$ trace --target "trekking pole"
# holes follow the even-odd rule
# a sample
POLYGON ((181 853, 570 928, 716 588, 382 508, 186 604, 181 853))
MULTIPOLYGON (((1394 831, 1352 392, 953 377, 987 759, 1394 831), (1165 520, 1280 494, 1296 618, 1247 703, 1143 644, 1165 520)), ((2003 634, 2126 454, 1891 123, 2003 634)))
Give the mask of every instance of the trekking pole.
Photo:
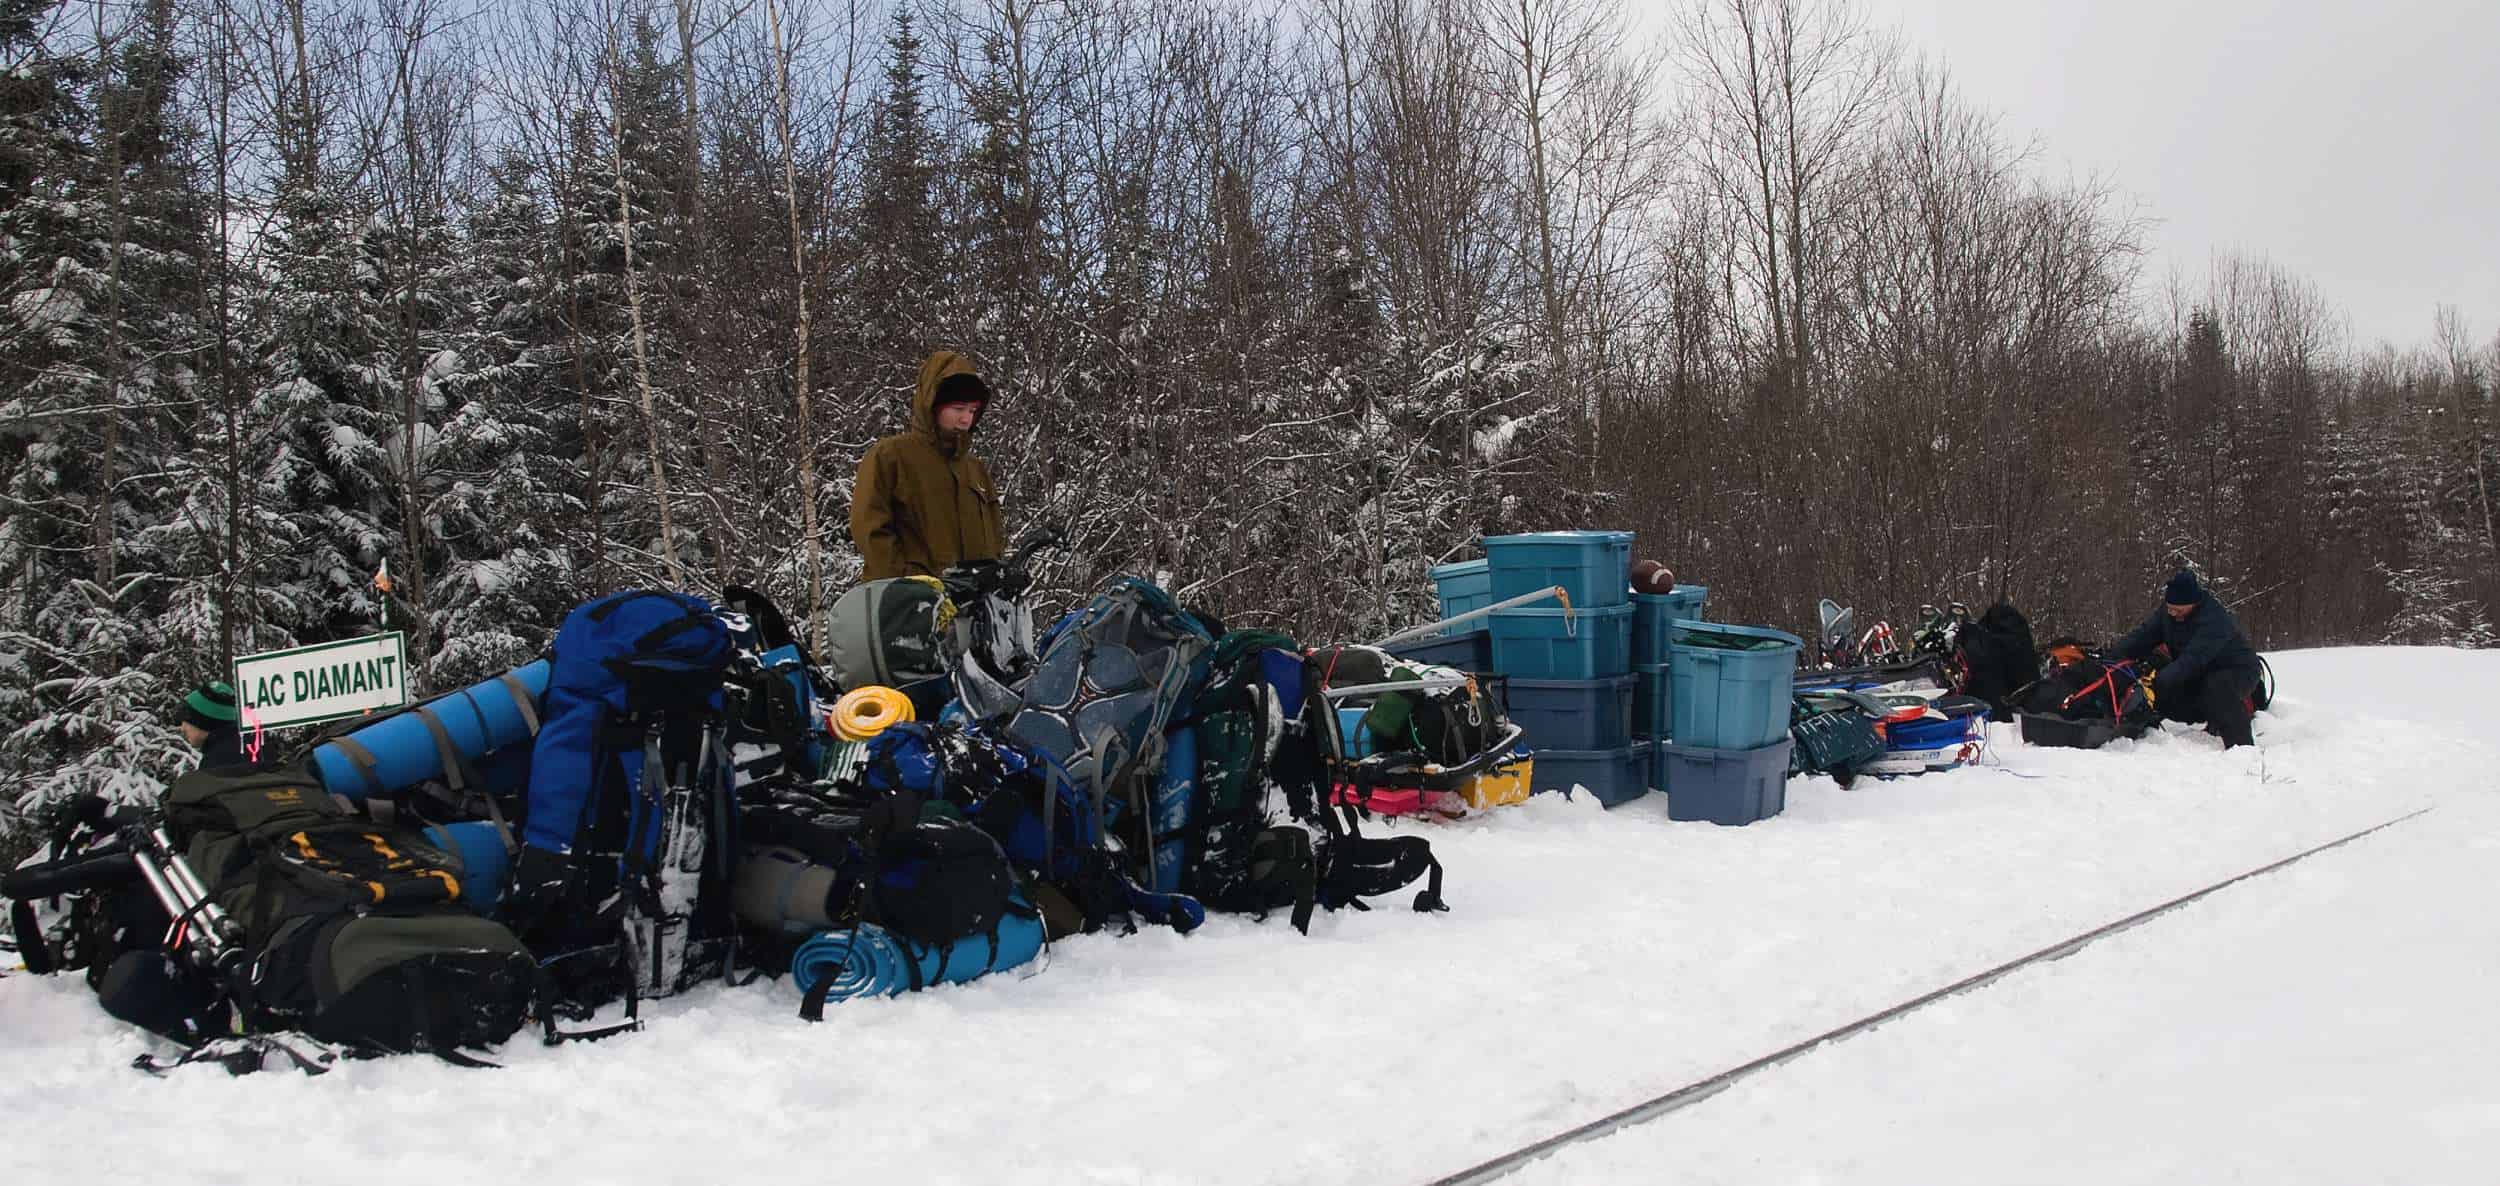
POLYGON ((1370 645, 1383 648, 1411 639, 1439 632, 1451 626, 1485 617, 1497 611, 1523 606, 1549 598, 1559 598, 1567 611, 1572 608, 1567 590, 1560 586, 1552 586, 1505 600, 1479 609, 1399 632, 1370 645))
MULTIPOLYGON (((132 854, 139 873, 173 919, 173 927, 182 927, 186 920, 195 920, 191 928, 198 959, 205 969, 222 974, 235 971, 228 967, 229 957, 240 951, 232 919, 210 896, 185 857, 172 844, 161 826, 135 830, 132 854)), ((167 947, 176 946, 173 932, 169 930, 167 947)))
POLYGON ((1439 691, 1464 687, 1474 682, 1473 676, 1444 676, 1400 681, 1394 681, 1339 687, 1322 688, 1321 695, 1332 700, 1367 695, 1375 695, 1390 692, 1439 691))

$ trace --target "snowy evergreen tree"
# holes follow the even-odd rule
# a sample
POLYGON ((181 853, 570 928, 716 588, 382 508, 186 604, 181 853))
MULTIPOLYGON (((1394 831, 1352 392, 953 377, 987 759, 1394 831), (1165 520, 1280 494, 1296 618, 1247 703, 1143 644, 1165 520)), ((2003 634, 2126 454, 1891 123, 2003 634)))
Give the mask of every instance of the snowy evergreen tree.
POLYGON ((185 449, 199 329, 191 316, 205 229, 186 163, 176 152, 185 133, 172 99, 185 65, 174 50, 171 5, 145 5, 96 60, 65 62, 29 40, 43 6, 14 5, 0 12, 0 49, 13 63, 7 85, 16 92, 0 143, 0 337, 20 375, 0 413, 6 432, 5 526, 0 526, 0 585, 15 613, 0 623, 0 668, 11 676, 0 700, 8 723, 0 738, 0 765, 21 780, 10 810, 89 790, 131 798, 160 786, 184 751, 165 717, 185 684, 214 671, 217 660, 165 614, 178 559, 159 550, 155 530, 185 496, 167 461, 185 449))
POLYGON ((932 192, 936 142, 925 105, 920 41, 910 11, 897 11, 888 41, 883 90, 875 102, 865 143, 860 195, 852 236, 857 248, 849 279, 859 302, 855 349, 871 373, 910 375, 908 370, 931 345, 923 328, 939 277, 939 219, 932 192))
POLYGON ((428 513, 440 553, 433 677, 444 687, 460 686, 527 661, 545 646, 569 606, 596 593, 576 564, 578 552, 566 531, 588 493, 579 459, 580 422, 561 392, 563 337, 558 295, 542 259, 548 231, 518 163, 506 162, 491 202, 473 219, 464 243, 450 312, 459 340, 428 378, 447 406, 432 457, 439 479, 428 513))

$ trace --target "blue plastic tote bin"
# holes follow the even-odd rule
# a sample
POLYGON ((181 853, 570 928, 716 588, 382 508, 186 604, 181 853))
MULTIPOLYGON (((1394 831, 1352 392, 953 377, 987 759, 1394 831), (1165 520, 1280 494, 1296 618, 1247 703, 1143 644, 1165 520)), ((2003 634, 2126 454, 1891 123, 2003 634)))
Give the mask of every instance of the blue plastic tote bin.
POLYGON ((1565 531, 1489 537, 1484 541, 1491 573, 1491 597, 1495 603, 1561 585, 1567 592, 1574 608, 1593 608, 1625 605, 1629 594, 1629 574, 1632 533, 1616 531, 1565 531))
POLYGON ((1479 629, 1409 640, 1385 648, 1394 656, 1415 662, 1450 667, 1472 673, 1493 671, 1490 628, 1479 629))
POLYGON ((1636 736, 1658 740, 1669 740, 1672 736, 1671 725, 1672 681, 1668 665, 1660 663, 1649 665, 1636 665, 1634 669, 1635 688, 1634 692, 1633 727, 1636 736))
POLYGON ((1604 806, 1611 807, 1645 795, 1651 782, 1651 757, 1649 743, 1635 743, 1625 747, 1601 750, 1536 749, 1531 776, 1533 793, 1584 788, 1604 806))
POLYGON ((1658 743, 1654 748, 1652 783, 1667 795, 1669 819, 1681 821, 1703 821, 1724 825, 1741 825, 1778 815, 1784 808, 1784 791, 1794 742, 1784 738, 1773 745, 1740 749, 1726 749, 1658 743))
POLYGON ((1797 637, 1772 629, 1680 620, 1671 624, 1669 654, 1671 693, 1669 736, 1679 745, 1748 750, 1787 738, 1797 657, 1802 645, 1797 637), (1707 644, 1717 638, 1744 644, 1771 644, 1759 649, 1731 649, 1707 644))
POLYGON ((1440 565, 1430 569, 1430 574, 1435 583, 1441 609, 1441 616, 1445 619, 1483 608, 1492 603, 1492 581, 1488 559, 1477 559, 1440 565))
POLYGON ((1507 716, 1524 731, 1525 741, 1542 755, 1551 750, 1611 750, 1632 744, 1634 677, 1626 675, 1593 680, 1564 681, 1505 679, 1507 716))
POLYGON ((1667 664, 1671 622, 1678 620, 1704 620, 1707 586, 1679 584, 1668 594, 1635 593, 1630 598, 1636 610, 1632 635, 1635 666, 1667 664))
POLYGON ((1524 680, 1588 680, 1627 674, 1630 669, 1630 630, 1633 608, 1627 604, 1594 610, 1528 609, 1498 610, 1491 615, 1492 669, 1502 675, 1524 680))

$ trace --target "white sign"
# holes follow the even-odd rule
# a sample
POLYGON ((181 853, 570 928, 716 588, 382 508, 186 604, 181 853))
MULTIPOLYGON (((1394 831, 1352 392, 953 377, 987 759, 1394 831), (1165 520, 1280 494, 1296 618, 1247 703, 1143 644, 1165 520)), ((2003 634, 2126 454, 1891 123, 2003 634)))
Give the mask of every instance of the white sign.
POLYGON ((401 707, 407 700, 403 634, 393 633, 237 658, 233 678, 243 728, 308 724, 401 707))

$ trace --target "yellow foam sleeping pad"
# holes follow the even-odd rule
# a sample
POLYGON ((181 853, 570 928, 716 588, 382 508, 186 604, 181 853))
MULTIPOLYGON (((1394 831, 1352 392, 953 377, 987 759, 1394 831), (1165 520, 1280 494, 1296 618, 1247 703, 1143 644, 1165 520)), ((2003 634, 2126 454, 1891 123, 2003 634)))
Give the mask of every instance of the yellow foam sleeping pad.
POLYGON ((838 741, 863 742, 878 735, 894 724, 910 722, 916 718, 909 696, 894 688, 879 686, 855 688, 838 699, 833 708, 831 726, 838 741))

